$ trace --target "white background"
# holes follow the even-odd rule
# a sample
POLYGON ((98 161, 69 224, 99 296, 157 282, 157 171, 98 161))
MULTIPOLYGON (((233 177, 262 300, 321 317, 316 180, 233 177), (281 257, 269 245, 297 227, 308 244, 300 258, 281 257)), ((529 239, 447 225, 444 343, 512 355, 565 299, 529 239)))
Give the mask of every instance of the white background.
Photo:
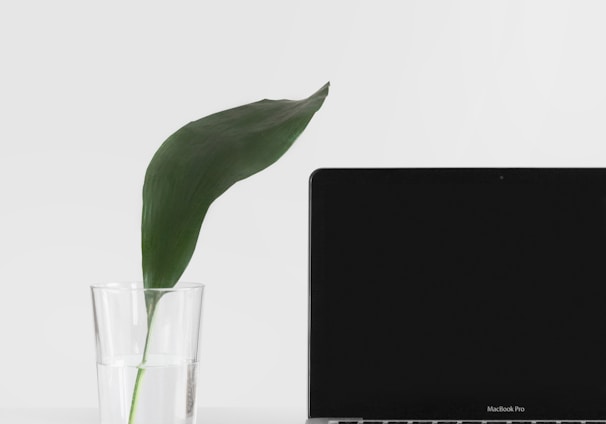
POLYGON ((274 166, 235 186, 212 205, 204 224, 196 252, 182 279, 206 283, 199 398, 201 406, 304 406, 306 401, 307 285, 307 186, 309 173, 320 167, 532 166, 606 166, 606 3, 595 1, 283 1, 73 1, 9 0, 0 5, 0 407, 96 407, 96 380, 90 283, 141 280, 139 234, 142 181, 147 164, 163 140, 185 123, 217 111, 264 98, 304 98, 331 80, 330 96, 291 150, 274 166))

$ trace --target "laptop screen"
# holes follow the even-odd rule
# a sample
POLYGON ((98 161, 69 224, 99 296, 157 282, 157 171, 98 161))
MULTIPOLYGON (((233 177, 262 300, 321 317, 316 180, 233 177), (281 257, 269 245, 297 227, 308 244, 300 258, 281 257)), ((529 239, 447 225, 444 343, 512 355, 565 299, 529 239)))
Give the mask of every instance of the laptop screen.
POLYGON ((606 419, 606 169, 446 169, 322 169, 312 174, 310 192, 310 330, 309 417, 352 417, 394 419, 606 419))

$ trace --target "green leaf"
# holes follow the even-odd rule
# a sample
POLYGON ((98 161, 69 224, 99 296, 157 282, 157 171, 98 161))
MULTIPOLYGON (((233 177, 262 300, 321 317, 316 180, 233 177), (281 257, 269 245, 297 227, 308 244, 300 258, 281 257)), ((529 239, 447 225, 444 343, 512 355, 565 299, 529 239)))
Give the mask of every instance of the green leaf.
POLYGON ((147 169, 143 190, 142 233, 142 260, 144 284, 146 288, 170 288, 176 284, 192 257, 203 220, 211 203, 235 183, 264 169, 276 161, 284 154, 306 127, 314 114, 322 105, 328 93, 329 82, 307 99, 298 101, 286 100, 264 100, 220 112, 189 123, 170 136, 156 152, 147 169))

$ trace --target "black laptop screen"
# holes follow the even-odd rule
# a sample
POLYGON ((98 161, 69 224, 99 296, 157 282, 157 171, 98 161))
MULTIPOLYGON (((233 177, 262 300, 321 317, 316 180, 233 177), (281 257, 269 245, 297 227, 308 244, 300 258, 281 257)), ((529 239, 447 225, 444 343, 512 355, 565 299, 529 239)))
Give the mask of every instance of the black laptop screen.
POLYGON ((606 169, 430 169, 318 170, 311 178, 310 240, 310 338, 309 413, 311 417, 343 417, 429 419, 606 419, 606 169))

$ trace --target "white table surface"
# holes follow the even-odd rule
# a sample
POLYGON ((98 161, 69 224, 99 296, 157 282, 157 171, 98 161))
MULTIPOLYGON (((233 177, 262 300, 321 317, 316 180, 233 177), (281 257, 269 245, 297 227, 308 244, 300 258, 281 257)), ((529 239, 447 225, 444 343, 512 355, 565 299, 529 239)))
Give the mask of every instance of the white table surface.
MULTIPOLYGON (((196 424, 305 424, 306 414, 305 409, 289 408, 199 408, 196 424)), ((0 410, 0 423, 14 424, 99 424, 98 411, 94 408, 5 408, 0 410)))

